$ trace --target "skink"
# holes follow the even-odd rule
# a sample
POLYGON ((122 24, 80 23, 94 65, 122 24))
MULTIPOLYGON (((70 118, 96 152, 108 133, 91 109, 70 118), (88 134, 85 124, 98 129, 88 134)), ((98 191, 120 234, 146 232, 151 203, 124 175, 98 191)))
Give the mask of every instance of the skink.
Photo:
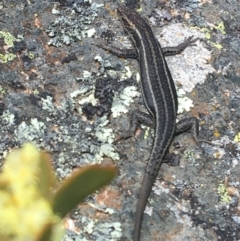
MULTIPOLYGON (((144 103, 149 113, 148 117, 146 113, 134 112, 132 118, 155 128, 154 140, 152 149, 144 175, 136 209, 134 229, 133 241, 139 241, 144 211, 152 188, 165 155, 172 141, 173 137, 176 132, 180 132, 190 128, 194 124, 194 140, 198 143, 197 137, 198 133, 198 123, 196 118, 192 117, 179 122, 176 127, 176 118, 178 105, 176 89, 164 56, 177 54, 183 51, 187 46, 195 41, 190 37, 183 43, 176 47, 168 48, 162 48, 153 33, 147 21, 143 18, 134 10, 122 4, 117 10, 122 22, 123 26, 130 36, 135 48, 124 52, 119 51, 115 48, 107 47, 100 44, 98 46, 111 52, 116 55, 132 58, 137 58, 139 62, 141 75, 141 87, 144 103)), ((133 121, 132 129, 136 128, 137 121, 133 121)))

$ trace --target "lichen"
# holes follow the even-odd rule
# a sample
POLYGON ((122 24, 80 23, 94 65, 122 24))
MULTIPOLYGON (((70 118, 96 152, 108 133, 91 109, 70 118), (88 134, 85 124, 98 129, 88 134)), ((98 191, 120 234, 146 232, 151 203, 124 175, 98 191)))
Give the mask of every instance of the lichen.
POLYGON ((9 110, 5 110, 0 118, 2 123, 6 126, 9 126, 7 127, 14 125, 15 118, 14 114, 12 114, 9 110))
POLYGON ((59 47, 63 44, 69 45, 74 41, 79 41, 87 37, 92 37, 95 33, 95 29, 90 27, 90 25, 97 15, 98 8, 103 6, 103 4, 92 3, 90 0, 86 0, 80 3, 74 0, 70 5, 68 5, 63 8, 55 5, 52 10, 52 14, 56 15, 57 17, 54 22, 52 22, 46 31, 51 38, 48 44, 53 46, 59 47))
POLYGON ((13 59, 17 56, 11 53, 7 53, 5 54, 0 54, 0 62, 5 63, 6 63, 13 60, 13 59))
POLYGON ((112 117, 114 118, 118 117, 122 115, 122 113, 126 113, 129 112, 129 108, 130 104, 134 102, 134 97, 136 97, 140 95, 140 94, 138 91, 136 86, 128 86, 125 88, 119 93, 115 96, 111 110, 112 112, 112 117))
POLYGON ((96 239, 94 240, 101 241, 106 241, 104 240, 113 241, 120 239, 122 236, 122 232, 121 223, 119 222, 98 222, 83 216, 81 222, 82 220, 82 226, 85 227, 81 232, 80 230, 80 235, 84 233, 93 235, 96 239))
POLYGON ((0 38, 3 38, 4 40, 4 42, 7 46, 12 47, 14 46, 14 41, 18 40, 12 35, 12 34, 8 32, 0 31, 0 38))
MULTIPOLYGON (((0 31, 0 38, 3 38, 4 43, 6 44, 8 48, 14 46, 14 42, 16 41, 20 41, 21 38, 15 38, 12 34, 8 32, 0 31)), ((0 62, 5 63, 12 61, 15 57, 16 59, 16 55, 12 53, 10 53, 6 50, 3 51, 6 53, 1 53, 0 56, 0 62)))
POLYGON ((56 110, 52 102, 52 97, 49 96, 48 95, 46 99, 42 98, 41 101, 42 99, 42 108, 43 110, 47 110, 48 112, 54 114, 52 113, 56 113, 56 110))
POLYGON ((224 204, 228 204, 230 203, 232 199, 231 196, 229 196, 227 188, 224 184, 220 183, 217 190, 220 200, 220 202, 224 204))
POLYGON ((38 142, 44 137, 45 133, 46 125, 42 122, 38 121, 35 117, 30 120, 30 124, 28 124, 24 121, 21 123, 15 131, 15 139, 21 143, 27 142, 30 141, 34 142, 38 142))
POLYGON ((234 138, 234 142, 238 143, 239 145, 240 141, 240 132, 236 134, 234 138))

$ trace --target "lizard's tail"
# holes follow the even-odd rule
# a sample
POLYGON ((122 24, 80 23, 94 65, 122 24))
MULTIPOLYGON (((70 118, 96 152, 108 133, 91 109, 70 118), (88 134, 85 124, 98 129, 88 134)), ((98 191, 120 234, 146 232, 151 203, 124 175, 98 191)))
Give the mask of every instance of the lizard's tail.
POLYGON ((140 234, 142 223, 144 212, 147 202, 151 192, 152 186, 156 178, 152 176, 147 173, 145 173, 143 178, 142 187, 140 191, 137 205, 136 210, 134 227, 133 240, 134 241, 140 241, 140 234))

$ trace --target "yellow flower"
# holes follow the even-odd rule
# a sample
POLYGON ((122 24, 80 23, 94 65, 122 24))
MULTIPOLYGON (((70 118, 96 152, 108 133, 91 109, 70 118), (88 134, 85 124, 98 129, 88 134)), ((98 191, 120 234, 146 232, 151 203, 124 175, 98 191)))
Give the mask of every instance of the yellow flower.
POLYGON ((32 144, 26 144, 22 148, 11 153, 7 158, 0 175, 0 236, 1 240, 22 241, 31 240, 29 241, 35 240, 45 226, 51 224, 53 228, 59 229, 60 223, 60 219, 53 213, 50 201, 43 194, 42 190, 40 190, 40 183, 50 177, 44 176, 43 169, 46 165, 41 163, 45 162, 44 157, 32 144))

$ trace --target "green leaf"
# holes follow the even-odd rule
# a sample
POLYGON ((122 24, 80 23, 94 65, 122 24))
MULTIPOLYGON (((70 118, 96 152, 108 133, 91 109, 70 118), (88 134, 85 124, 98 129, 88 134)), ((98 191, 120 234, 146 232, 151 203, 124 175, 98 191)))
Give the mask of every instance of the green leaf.
POLYGON ((53 198, 52 206, 53 208, 53 212, 59 216, 62 217, 66 216, 68 212, 69 212, 74 208, 81 202, 83 202, 86 197, 98 189, 107 184, 116 176, 117 170, 115 166, 109 165, 105 166, 101 165, 92 165, 94 166, 89 166, 81 168, 73 173, 71 177, 67 178, 60 186, 53 198))

